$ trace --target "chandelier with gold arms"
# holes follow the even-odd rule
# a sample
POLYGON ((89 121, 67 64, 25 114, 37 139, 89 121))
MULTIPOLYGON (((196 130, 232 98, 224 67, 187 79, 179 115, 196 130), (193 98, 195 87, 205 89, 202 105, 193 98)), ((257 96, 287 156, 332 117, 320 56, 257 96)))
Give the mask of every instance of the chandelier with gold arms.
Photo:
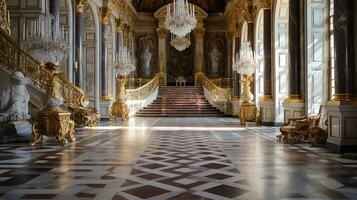
POLYGON ((233 70, 240 74, 254 74, 257 67, 257 63, 255 58, 254 53, 251 46, 251 43, 247 41, 246 41, 242 43, 240 51, 236 54, 233 65, 233 70))
POLYGON ((171 34, 171 43, 170 41, 171 46, 175 48, 176 50, 181 51, 182 51, 188 48, 189 46, 190 48, 191 43, 190 38, 190 34, 185 35, 187 36, 182 37, 176 36, 173 34, 171 34))
POLYGON ((25 30, 25 23, 24 26, 23 38, 24 44, 24 49, 32 55, 35 59, 39 61, 43 64, 50 63, 57 65, 66 57, 67 49, 67 41, 64 29, 64 27, 60 28, 55 25, 54 20, 54 16, 50 14, 39 15, 39 18, 29 23, 29 24, 25 30))
POLYGON ((133 71, 135 70, 135 59, 134 57, 129 51, 126 47, 121 47, 123 48, 120 48, 119 52, 116 56, 116 61, 114 65, 114 67, 116 70, 117 75, 124 76, 128 75, 129 74, 133 71))
POLYGON ((170 3, 167 7, 167 14, 165 22, 165 26, 169 31, 177 36, 182 37, 184 37, 189 33, 196 27, 197 21, 195 15, 195 10, 194 6, 188 3, 188 0, 174 0, 172 13, 171 11, 171 7, 170 3))

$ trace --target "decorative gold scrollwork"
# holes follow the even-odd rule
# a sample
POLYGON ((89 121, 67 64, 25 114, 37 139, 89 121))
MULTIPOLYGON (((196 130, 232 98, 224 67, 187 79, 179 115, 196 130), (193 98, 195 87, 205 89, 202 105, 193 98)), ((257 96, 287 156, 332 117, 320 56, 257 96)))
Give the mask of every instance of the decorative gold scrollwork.
POLYGON ((202 75, 202 83, 205 88, 212 94, 217 101, 228 102, 230 102, 232 99, 232 89, 230 88, 223 88, 218 86, 211 80, 206 76, 204 75, 202 75))
POLYGON ((134 89, 128 89, 126 90, 126 94, 127 100, 142 100, 146 99, 149 95, 153 93, 155 89, 159 86, 160 74, 157 74, 153 79, 146 84, 138 88, 134 89))

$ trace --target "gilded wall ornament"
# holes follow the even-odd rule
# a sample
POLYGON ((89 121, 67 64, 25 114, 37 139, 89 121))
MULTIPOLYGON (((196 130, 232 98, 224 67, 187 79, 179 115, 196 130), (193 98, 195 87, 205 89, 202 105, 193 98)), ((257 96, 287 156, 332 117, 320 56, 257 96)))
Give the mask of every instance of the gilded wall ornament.
POLYGON ((6 0, 1 0, 0 3, 0 30, 6 33, 6 34, 10 36, 11 35, 10 22, 10 14, 7 8, 7 5, 6 0))

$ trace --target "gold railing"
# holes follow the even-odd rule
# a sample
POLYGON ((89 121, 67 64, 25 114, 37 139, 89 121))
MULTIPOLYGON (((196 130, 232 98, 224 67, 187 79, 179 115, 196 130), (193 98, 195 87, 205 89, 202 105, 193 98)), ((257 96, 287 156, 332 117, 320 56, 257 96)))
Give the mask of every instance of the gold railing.
POLYGON ((215 100, 220 101, 227 101, 227 102, 232 100, 232 92, 231 88, 223 88, 218 86, 211 80, 206 76, 204 75, 202 75, 202 83, 205 88, 212 94, 215 99, 215 100))
MULTIPOLYGON (((19 47, 7 34, 0 30, 0 63, 12 71, 20 71, 32 80, 33 83, 45 91, 47 85, 51 80, 52 75, 50 71, 46 69, 37 61, 31 56, 19 47)), ((75 107, 85 106, 85 95, 83 91, 69 82, 64 76, 60 74, 59 79, 61 83, 61 93, 64 99, 64 103, 68 106, 75 107)))
POLYGON ((127 78, 126 85, 126 89, 134 89, 142 86, 148 83, 148 82, 152 80, 152 78, 127 78))
POLYGON ((233 86, 233 79, 231 78, 214 78, 209 80, 213 81, 211 82, 213 83, 219 87, 224 88, 232 88, 233 86))
POLYGON ((155 89, 159 86, 159 80, 160 78, 158 74, 151 80, 144 85, 138 88, 134 89, 127 89, 126 92, 127 100, 144 100, 153 93, 155 89))

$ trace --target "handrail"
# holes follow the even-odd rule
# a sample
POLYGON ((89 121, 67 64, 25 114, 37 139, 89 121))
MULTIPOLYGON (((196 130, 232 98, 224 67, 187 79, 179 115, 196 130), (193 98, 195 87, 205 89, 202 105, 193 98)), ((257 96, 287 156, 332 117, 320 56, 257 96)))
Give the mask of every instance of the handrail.
POLYGON ((129 89, 134 89, 142 86, 146 84, 153 79, 151 78, 127 78, 126 81, 126 88, 129 89))
POLYGON ((153 93, 155 89, 159 86, 159 82, 160 78, 158 73, 153 79, 144 85, 138 88, 134 89, 127 89, 126 92, 127 100, 131 101, 136 100, 144 100, 153 93))
MULTIPOLYGON (((0 31, 0 63, 4 64, 9 69, 13 71, 20 71, 30 78, 34 84, 44 90, 46 89, 46 85, 51 81, 51 72, 45 68, 37 61, 30 55, 19 47, 13 40, 13 39, 1 30, 0 31)), ((62 75, 58 76, 61 86, 61 94, 64 98, 64 102, 67 106, 74 107, 86 106, 85 98, 87 98, 82 90, 71 83, 62 75)))
POLYGON ((218 86, 211 80, 206 76, 204 75, 202 75, 202 83, 205 88, 210 92, 217 101, 228 102, 232 100, 232 92, 231 88, 222 88, 218 86))
POLYGON ((224 88, 232 88, 233 86, 233 79, 231 78, 210 78, 210 79, 212 82, 213 83, 219 87, 224 88))

